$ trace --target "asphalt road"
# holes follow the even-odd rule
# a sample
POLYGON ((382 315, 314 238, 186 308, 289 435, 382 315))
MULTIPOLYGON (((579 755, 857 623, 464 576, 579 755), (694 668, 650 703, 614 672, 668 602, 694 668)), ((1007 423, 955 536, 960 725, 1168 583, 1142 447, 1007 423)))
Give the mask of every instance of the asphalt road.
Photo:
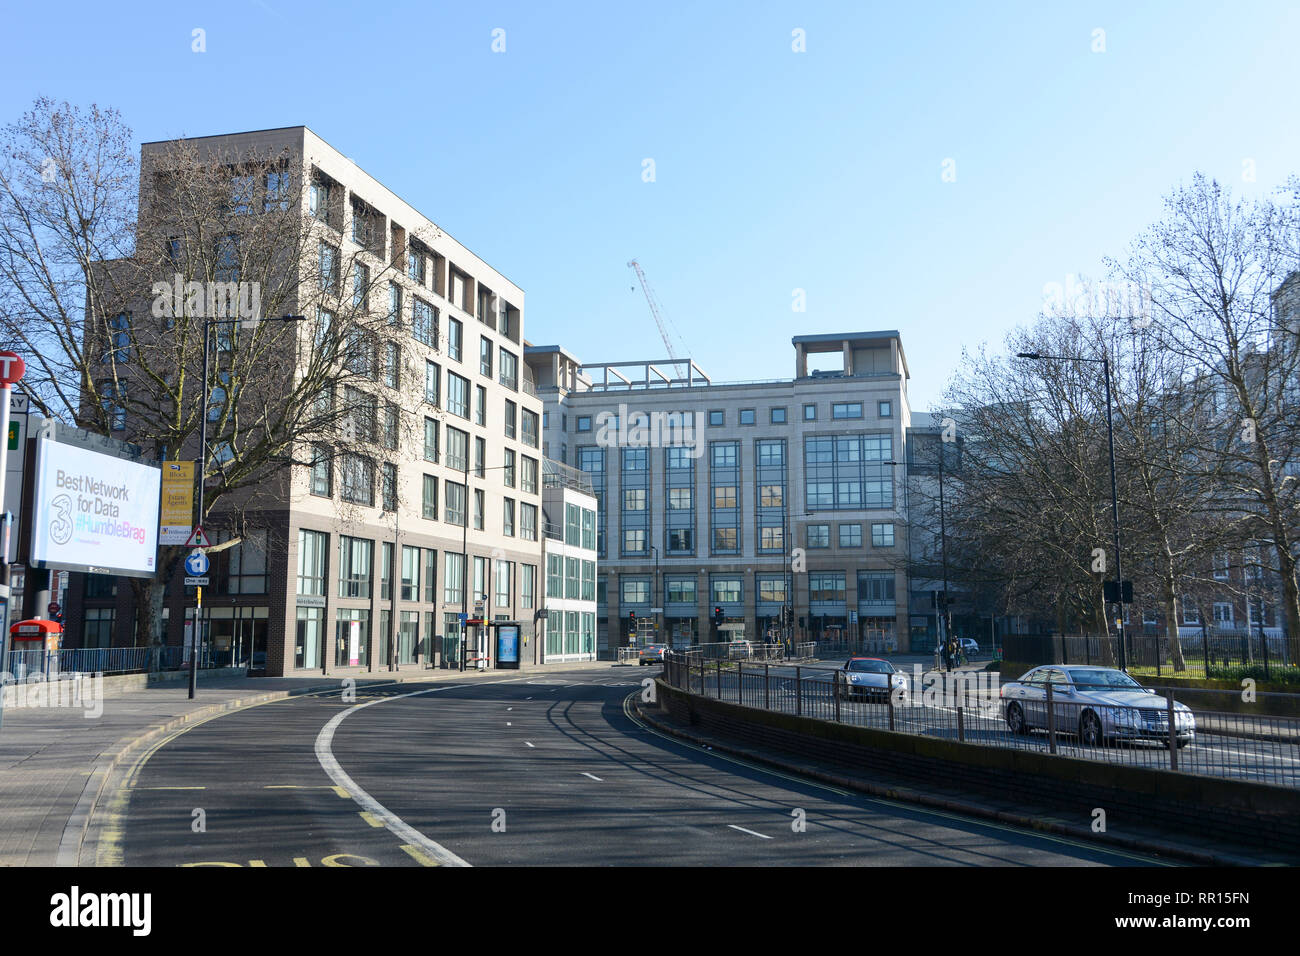
POLYGON ((267 866, 470 865, 1149 865, 1157 862, 1138 855, 849 793, 765 770, 663 736, 636 721, 626 700, 656 668, 612 668, 608 671, 505 675, 493 682, 401 684, 361 691, 355 703, 341 702, 339 692, 273 702, 209 720, 165 741, 135 767, 116 813, 100 823, 99 863, 133 866, 214 865, 267 866))

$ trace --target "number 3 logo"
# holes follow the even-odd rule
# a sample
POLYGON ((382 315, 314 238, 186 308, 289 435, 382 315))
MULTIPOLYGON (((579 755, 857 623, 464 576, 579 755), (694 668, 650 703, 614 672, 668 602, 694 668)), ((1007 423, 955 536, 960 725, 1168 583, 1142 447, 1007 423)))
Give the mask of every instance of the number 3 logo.
POLYGON ((72 513, 72 503, 69 495, 59 495, 51 501, 51 505, 56 514, 50 521, 49 529, 51 540, 60 545, 64 545, 71 539, 73 530, 72 513))

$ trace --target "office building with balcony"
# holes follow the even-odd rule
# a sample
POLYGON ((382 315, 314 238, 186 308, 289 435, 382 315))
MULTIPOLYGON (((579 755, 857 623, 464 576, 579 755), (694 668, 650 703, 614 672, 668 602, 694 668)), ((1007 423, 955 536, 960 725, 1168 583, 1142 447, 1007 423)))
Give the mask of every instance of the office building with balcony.
POLYGON ((628 643, 630 616, 653 619, 662 638, 676 645, 718 640, 715 607, 728 623, 743 623, 750 639, 781 635, 783 610, 789 608, 794 620, 791 637, 839 638, 882 649, 908 645, 906 514, 901 494, 904 440, 910 421, 907 362, 898 331, 795 335, 793 378, 759 382, 716 383, 691 359, 660 359, 618 363, 584 362, 562 346, 526 346, 525 357, 544 405, 543 452, 589 474, 597 504, 598 648, 607 655, 628 643))

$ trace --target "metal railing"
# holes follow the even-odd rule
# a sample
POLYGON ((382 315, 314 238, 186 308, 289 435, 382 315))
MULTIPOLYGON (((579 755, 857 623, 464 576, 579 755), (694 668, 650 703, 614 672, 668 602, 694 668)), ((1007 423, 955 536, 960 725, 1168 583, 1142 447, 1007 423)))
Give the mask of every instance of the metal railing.
MULTIPOLYGON (((1176 643, 1166 635, 1130 632, 1125 639, 1128 668, 1144 677, 1185 677, 1236 680, 1248 677, 1269 681, 1278 680, 1300 684, 1300 667, 1292 660, 1287 637, 1269 628, 1263 635, 1257 630, 1210 628, 1194 633, 1182 632, 1176 643)), ((1118 636, 1058 636, 1041 637, 1007 636, 1003 656, 1019 663, 1097 664, 1104 666, 1117 666, 1118 636)))
MULTIPOLYGON (((10 650, 5 657, 3 670, 18 682, 41 675, 47 678, 59 674, 80 673, 121 674, 150 672, 155 666, 155 649, 147 647, 116 647, 112 648, 66 648, 51 652, 43 649, 25 650, 10 650)), ((206 645, 200 653, 198 665, 202 669, 233 666, 245 666, 249 664, 247 647, 238 653, 232 650, 218 650, 206 645)), ((161 670, 176 670, 188 665, 182 646, 166 646, 157 650, 157 668, 161 670)))
POLYGON ((1300 787, 1300 695, 1258 693, 1254 703, 1227 710, 1226 692, 1153 687, 1148 700, 1130 704, 1100 703, 1086 698, 1092 687, 1061 695, 1049 687, 1038 699, 1009 696, 1016 688, 999 687, 993 673, 932 671, 887 695, 881 686, 850 686, 843 671, 825 666, 762 663, 668 653, 662 678, 671 686, 703 696, 752 707, 883 730, 933 737, 981 746, 1034 751, 1107 763, 1236 779, 1287 787, 1300 787))

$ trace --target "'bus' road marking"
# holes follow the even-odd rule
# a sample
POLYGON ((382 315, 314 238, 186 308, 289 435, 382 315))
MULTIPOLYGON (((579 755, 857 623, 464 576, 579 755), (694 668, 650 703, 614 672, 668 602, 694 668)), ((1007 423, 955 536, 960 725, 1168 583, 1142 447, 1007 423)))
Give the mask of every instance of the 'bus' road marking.
POLYGON ((588 772, 582 772, 582 776, 583 775, 591 779, 599 782, 603 782, 602 779, 588 772))
POLYGON ((772 837, 733 824, 728 826, 731 828, 763 839, 772 839, 772 837))

